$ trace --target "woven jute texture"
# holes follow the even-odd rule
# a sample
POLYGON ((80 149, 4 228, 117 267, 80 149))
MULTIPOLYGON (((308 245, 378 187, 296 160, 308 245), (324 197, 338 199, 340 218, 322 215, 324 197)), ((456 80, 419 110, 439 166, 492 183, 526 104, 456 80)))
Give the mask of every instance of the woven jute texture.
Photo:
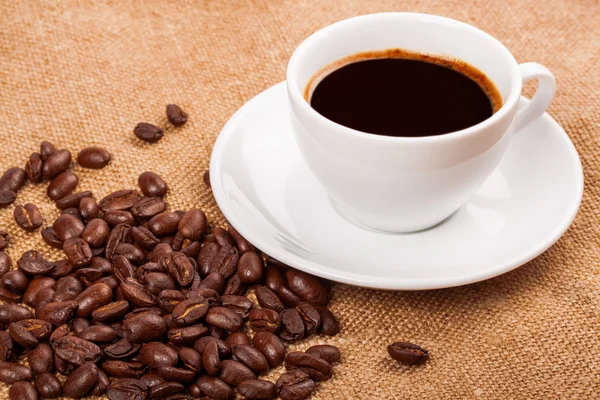
MULTIPOLYGON (((138 174, 150 169, 165 177, 172 191, 167 200, 172 209, 203 207, 212 222, 225 223, 209 190, 202 184, 202 172, 207 168, 213 143, 228 118, 255 94, 284 79, 287 62, 294 48, 310 33, 337 20, 370 12, 393 11, 427 12, 452 17, 475 25, 500 39, 520 62, 537 61, 549 67, 557 77, 558 92, 549 112, 566 130, 580 154, 585 173, 586 187, 582 207, 572 227, 551 249, 527 265, 498 278, 464 287, 425 292, 385 292, 335 285, 331 307, 341 320, 342 332, 336 338, 317 337, 290 347, 303 349, 316 342, 337 344, 343 352, 343 362, 335 367, 334 378, 318 386, 314 399, 576 399, 600 397, 600 100, 600 3, 596 0, 499 1, 373 0, 323 1, 319 0, 145 1, 4 1, 0 11, 0 170, 23 164, 44 138, 74 153, 92 144, 108 148, 115 157, 111 165, 100 171, 74 169, 80 178, 79 189, 91 189, 98 199, 116 189, 135 187, 138 174), (432 352, 430 362, 422 367, 403 367, 387 357, 386 345, 399 339, 418 343, 432 352), (137 140, 131 130, 141 120, 167 128, 162 142, 152 145, 137 140), (163 108, 169 103, 177 103, 190 114, 189 123, 179 130, 168 126, 163 108)), ((8 254, 16 260, 25 249, 40 248, 51 260, 60 257, 42 243, 39 233, 24 233, 12 220, 12 207, 0 211, 0 226, 13 236, 8 254)), ((39 205, 48 223, 57 216, 57 208, 45 198, 45 185, 26 185, 16 203, 32 202, 39 205)), ((3 385, 0 398, 9 397, 3 385)))

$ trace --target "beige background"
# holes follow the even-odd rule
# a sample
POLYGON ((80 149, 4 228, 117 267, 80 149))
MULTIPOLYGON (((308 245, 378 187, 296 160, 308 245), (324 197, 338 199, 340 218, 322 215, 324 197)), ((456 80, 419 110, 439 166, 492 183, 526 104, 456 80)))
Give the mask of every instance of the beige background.
MULTIPOLYGON (((452 17, 479 26, 505 43, 519 61, 539 61, 555 73, 559 91, 549 113, 565 128, 579 151, 585 172, 586 189, 582 207, 573 226, 555 246, 531 263, 501 277, 467 287, 415 293, 380 292, 336 285, 332 306, 342 322, 343 332, 335 339, 317 338, 340 346, 345 355, 332 380, 320 385, 315 399, 410 399, 420 398, 537 399, 598 398, 600 391, 600 151, 598 136, 600 119, 600 4, 597 0, 499 1, 469 0, 433 1, 364 0, 338 1, 301 0, 229 1, 34 1, 1 1, 0 22, 0 169, 22 164, 43 138, 76 152, 88 145, 102 145, 113 151, 114 163, 100 172, 76 170, 81 179, 80 189, 91 189, 99 198, 113 190, 135 185, 137 175, 148 168, 164 176, 173 190, 167 200, 173 208, 202 206, 213 221, 224 222, 209 191, 202 184, 201 173, 207 167, 212 144, 227 119, 252 96, 284 79, 286 63, 294 48, 310 33, 334 21, 360 14, 381 11, 421 11, 452 17), (173 101, 190 113, 190 122, 182 129, 168 129, 164 139, 154 146, 143 143, 134 138, 131 130, 140 120, 165 125, 164 106, 173 101), (387 358, 385 345, 396 340, 414 341, 431 350, 431 361, 421 368, 401 367, 387 358)), ((0 211, 0 226, 14 237, 9 253, 15 260, 25 249, 38 246, 45 251, 38 234, 26 234, 15 227, 11 208, 0 211)), ((18 196, 18 203, 32 201, 41 206, 48 222, 57 215, 55 207, 45 199, 45 185, 29 186, 18 196)), ((50 259, 59 256, 48 251, 50 259)))

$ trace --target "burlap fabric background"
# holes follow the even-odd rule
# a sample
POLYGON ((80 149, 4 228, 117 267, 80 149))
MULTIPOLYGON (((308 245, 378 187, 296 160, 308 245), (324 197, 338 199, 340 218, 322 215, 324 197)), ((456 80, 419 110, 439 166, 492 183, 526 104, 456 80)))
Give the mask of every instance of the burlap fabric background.
MULTIPOLYGON (((600 4, 597 0, 499 1, 400 1, 396 0, 306 1, 125 1, 104 2, 82 1, 3 1, 0 18, 0 170, 23 164, 43 138, 76 152, 89 145, 106 146, 114 155, 114 163, 100 172, 75 169, 80 178, 80 189, 92 189, 98 198, 115 189, 135 186, 138 173, 150 169, 165 177, 172 189, 167 201, 173 209, 200 205, 214 222, 225 222, 210 193, 202 183, 201 174, 207 167, 212 146, 222 126, 235 111, 255 94, 284 79, 287 60, 296 46, 310 33, 334 21, 365 13, 385 11, 416 11, 440 14, 471 23, 491 33, 507 45, 519 61, 540 61, 557 75, 558 93, 549 113, 566 129, 581 155, 587 185, 582 207, 573 226, 555 246, 531 263, 501 277, 467 287, 414 293, 371 291, 337 284, 331 306, 341 320, 343 332, 335 339, 317 338, 312 341, 335 343, 343 350, 343 363, 335 368, 334 379, 320 385, 314 399, 410 399, 421 398, 536 399, 599 398, 600 393, 600 146, 598 137, 600 118, 600 4), (163 107, 173 101, 190 113, 190 122, 182 129, 168 128, 163 141, 154 145, 144 144, 131 134, 136 122, 145 121, 167 126, 163 107), (401 367, 387 357, 386 344, 399 340, 413 341, 431 350, 432 358, 425 367, 401 367)), ((14 237, 8 253, 16 260, 24 250, 37 246, 56 258, 36 234, 26 234, 13 223, 12 208, 0 211, 0 226, 14 237)), ((29 186, 18 196, 18 203, 33 202, 40 206, 48 222, 57 216, 57 209, 45 198, 45 185, 29 186)), ((4 386, 0 398, 8 397, 4 386)), ((307 348, 308 341, 295 347, 307 348)))

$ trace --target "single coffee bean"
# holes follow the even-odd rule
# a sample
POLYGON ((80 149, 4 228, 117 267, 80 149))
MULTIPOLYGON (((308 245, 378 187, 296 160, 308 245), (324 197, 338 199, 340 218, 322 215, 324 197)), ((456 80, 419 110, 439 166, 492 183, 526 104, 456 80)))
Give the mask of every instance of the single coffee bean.
POLYGON ((225 280, 221 274, 217 272, 212 272, 201 281, 199 288, 204 289, 210 289, 214 290, 219 293, 223 291, 225 287, 225 280))
POLYGON ((110 162, 111 158, 111 154, 105 149, 97 147, 89 147, 80 151, 77 157, 77 161, 79 165, 85 168, 96 169, 101 169, 105 167, 110 162))
POLYGON ((287 370, 299 369, 305 372, 315 381, 322 381, 330 379, 332 374, 332 367, 327 361, 316 356, 302 352, 292 352, 287 354, 285 361, 285 365, 287 370))
POLYGON ((295 309, 285 309, 280 313, 281 321, 281 330, 279 336, 283 339, 287 341, 295 341, 299 340, 303 338, 305 333, 305 326, 302 318, 299 312, 295 309))
POLYGON ((60 215, 64 215, 68 214, 73 216, 81 220, 81 217, 77 208, 66 208, 68 209, 61 210, 60 215))
POLYGON ((261 352, 267 359, 272 369, 282 365, 285 357, 285 347, 279 338, 272 333, 267 331, 260 331, 255 333, 252 342, 253 346, 261 352))
POLYGON ((83 290, 81 283, 75 276, 66 276, 57 280, 55 287, 55 292, 52 301, 57 302, 62 302, 72 300, 76 298, 83 290))
POLYGON ((298 270, 292 269, 288 269, 285 274, 289 288, 296 294, 305 301, 313 305, 324 306, 327 304, 328 298, 328 293, 324 286, 321 283, 318 278, 298 270))
POLYGON ((233 246, 234 244, 233 240, 225 229, 217 226, 213 228, 212 233, 215 239, 219 245, 224 246, 233 246))
POLYGON ((147 123, 138 123, 134 129, 134 134, 140 139, 147 142, 151 143, 155 143, 159 141, 164 136, 163 130, 159 128, 154 125, 147 123))
POLYGON ((164 197, 168 191, 168 187, 166 183, 159 175, 155 173, 150 171, 146 171, 139 176, 138 180, 138 184, 141 190, 145 196, 152 197, 164 197))
POLYGON ((155 341, 144 344, 141 348, 139 354, 140 356, 138 360, 152 368, 157 368, 162 365, 176 366, 178 362, 178 353, 170 347, 160 342, 155 341))
POLYGON ((25 381, 15 382, 9 389, 8 392, 8 396, 9 400, 38 400, 38 393, 32 383, 25 381))
POLYGON ((103 396, 107 391, 109 387, 110 383, 109 377, 108 376, 105 372, 100 369, 96 368, 98 372, 98 381, 95 386, 91 388, 90 394, 93 396, 103 396))
POLYGON ((56 201, 56 205, 58 209, 64 210, 70 208, 79 208, 80 203, 83 198, 91 197, 94 194, 90 191, 82 191, 84 192, 74 193, 66 196, 56 201))
POLYGON ((110 227, 114 227, 120 224, 124 224, 133 225, 134 221, 134 216, 130 212, 121 210, 109 210, 104 213, 102 218, 110 227))
POLYGON ((253 309, 248 315, 248 319, 252 327, 256 331, 266 331, 274 333, 278 331, 280 326, 281 322, 280 314, 274 310, 268 309, 253 309))
POLYGON ((102 219, 96 218, 90 220, 85 227, 81 234, 81 238, 86 242, 92 247, 98 248, 103 246, 106 242, 110 233, 110 229, 108 224, 102 219))
POLYGON ((112 342, 116 339, 117 335, 115 330, 109 326, 105 325, 92 325, 80 331, 77 335, 82 339, 87 340, 94 343, 108 343, 112 342))
POLYGON ((28 203, 23 206, 16 206, 14 210, 14 218, 16 222, 22 229, 32 232, 39 228, 43 222, 43 218, 41 213, 37 207, 34 204, 28 203))
POLYGON ((68 362, 79 366, 84 364, 87 362, 96 362, 103 354, 102 350, 95 344, 91 342, 75 336, 71 336, 67 335, 50 342, 56 354, 62 359, 68 362))
POLYGON ((163 199, 159 197, 146 197, 137 202, 131 209, 132 213, 136 218, 143 219, 148 219, 166 211, 167 205, 163 199))
POLYGON ((315 345, 306 350, 306 353, 320 358, 326 361, 331 364, 340 360, 341 356, 339 349, 337 347, 330 345, 315 345))
POLYGON ((0 285, 5 288, 15 293, 23 293, 27 287, 29 282, 27 277, 22 271, 18 270, 14 270, 5 273, 0 279, 0 285))
POLYGON ((85 226, 82 221, 78 218, 72 215, 68 214, 64 214, 59 216, 53 223, 53 228, 57 235, 59 239, 63 242, 71 238, 80 237, 85 229, 85 226))
POLYGON ((188 115, 178 106, 174 104, 169 104, 166 108, 166 113, 169 120, 171 124, 172 124, 176 127, 180 127, 186 123, 188 119, 188 115))
POLYGON ((239 260, 238 265, 237 274, 241 281, 247 283, 253 283, 258 281, 262 278, 263 270, 263 261, 256 253, 251 251, 246 251, 248 252, 243 253, 239 260))
POLYGON ((217 400, 232 400, 235 398, 235 394, 232 388, 228 384, 224 382, 220 379, 209 375, 205 375, 200 377, 196 383, 200 389, 202 393, 212 399, 217 400))
POLYGON ((0 304, 0 325, 6 325, 23 320, 33 318, 33 314, 28 308, 23 306, 19 304, 0 304))
POLYGON ((294 370, 283 373, 277 380, 276 385, 277 393, 282 400, 303 400, 309 397, 315 388, 315 383, 308 374, 300 370, 294 370))
POLYGON ((148 373, 143 375, 139 380, 149 388, 151 388, 157 385, 165 382, 165 380, 155 373, 148 373))
POLYGON ((201 243, 198 241, 192 241, 190 242, 186 240, 183 241, 182 247, 180 251, 185 255, 195 260, 196 260, 199 254, 201 247, 201 243))
POLYGON ((146 398, 147 389, 146 385, 139 380, 126 378, 121 378, 111 381, 107 393, 109 400, 141 400, 146 398))
POLYGON ((63 242, 57 235, 55 231, 52 227, 48 227, 41 230, 41 235, 44 242, 51 247, 58 249, 62 249, 63 243, 63 242))
POLYGON ((65 171, 53 178, 47 190, 47 194, 50 199, 55 201, 60 199, 70 194, 75 189, 79 182, 79 178, 71 172, 65 171))
POLYGON ((205 318, 206 322, 214 326, 230 332, 239 331, 243 327, 244 323, 244 319, 236 312, 228 308, 222 307, 213 307, 208 310, 205 318))
POLYGON ((223 360, 221 363, 221 369, 218 377, 225 382, 232 386, 238 386, 241 382, 256 379, 256 375, 246 366, 242 363, 238 361, 234 360, 223 360))
POLYGON ((277 295, 269 289, 263 286, 256 286, 255 291, 256 297, 261 307, 266 308, 272 309, 278 312, 280 312, 284 309, 284 305, 277 295))
MULTIPOLYGON (((159 292, 157 296, 157 302, 160 308, 164 311, 168 313, 172 313, 175 307, 186 298, 181 291, 171 289, 167 289, 159 292)), ((149 277, 150 280, 150 276, 156 274, 161 274, 159 273, 148 273, 150 274, 144 275, 149 277)))
POLYGON ((16 303, 21 302, 22 298, 22 294, 18 293, 15 293, 3 287, 0 287, 0 300, 9 303, 16 303))
POLYGON ((219 272, 226 279, 230 278, 236 272, 239 256, 237 249, 230 245, 226 244, 222 245, 217 254, 210 264, 210 271, 215 272, 219 272))
POLYGON ((101 363, 101 367, 107 374, 112 377, 137 378, 141 377, 146 371, 146 367, 143 363, 135 361, 111 360, 107 360, 101 363))
POLYGON ((207 220, 206 216, 203 211, 198 209, 192 208, 185 213, 181 219, 178 226, 178 230, 181 235, 183 239, 187 239, 193 241, 199 240, 203 234, 206 230, 207 224, 207 220))
POLYGON ((115 251, 119 244, 126 242, 130 232, 131 226, 127 224, 121 224, 114 227, 109 235, 106 243, 106 247, 105 254, 106 258, 112 261, 115 251))
POLYGON ((23 365, 15 363, 7 362, 0 362, 0 382, 3 382, 7 384, 13 384, 20 381, 29 381, 33 380, 33 375, 31 369, 23 365))
POLYGON ((134 343, 141 343, 153 341, 161 341, 167 329, 167 325, 162 317, 149 313, 142 313, 126 318, 123 323, 123 328, 125 337, 134 343))
POLYGON ((295 307, 302 302, 302 299, 289 289, 286 285, 279 287, 276 293, 283 303, 289 307, 295 307))
POLYGON ((54 289, 50 288, 44 288, 39 291, 36 296, 34 307, 37 310, 44 306, 44 305, 49 303, 52 302, 54 297, 55 293, 54 289))
MULTIPOLYGON (((135 278, 137 276, 135 267, 132 264, 125 256, 121 255, 116 255, 113 259, 113 269, 114 277, 119 280, 120 283, 125 281, 128 278, 135 278)), ((150 295, 148 300, 153 301, 150 295)))
POLYGON ((198 372, 202 372, 202 356, 192 348, 187 347, 179 350, 178 354, 180 359, 184 366, 193 371, 198 372))
POLYGON ((226 337, 226 342, 232 350, 235 346, 240 345, 251 345, 251 340, 248 336, 248 335, 243 332, 234 332, 230 334, 226 337))
POLYGON ((227 231, 232 238, 235 242, 235 244, 238 249, 240 254, 248 252, 252 252, 255 250, 253 245, 249 242, 234 228, 230 224, 227 231))
POLYGON ((40 145, 40 153, 41 157, 44 161, 46 160, 57 151, 54 145, 51 143, 47 141, 42 141, 40 145))
POLYGON ((42 181, 42 171, 43 161, 40 154, 34 151, 31 155, 26 164, 24 169, 28 178, 31 183, 38 183, 42 181))
POLYGON ((66 149, 62 149, 57 151, 47 158, 43 164, 42 173, 44 180, 50 180, 68 169, 71 163, 72 157, 70 152, 66 149))
POLYGON ((205 298, 208 302, 210 307, 217 306, 221 305, 221 299, 219 295, 215 290, 211 289, 202 288, 198 289, 189 290, 185 295, 186 299, 191 299, 200 296, 205 298))
POLYGON ((241 344, 234 347, 232 351, 235 359, 243 363, 253 371, 258 374, 263 374, 269 371, 269 365, 267 359, 260 351, 248 344, 241 344))
POLYGON ((119 301, 115 302, 112 302, 105 305, 97 308, 92 312, 92 316, 94 320, 102 323, 111 322, 119 319, 126 315, 129 310, 129 303, 126 301, 119 301))
POLYGON ((98 381, 98 371, 95 365, 89 364, 85 364, 75 369, 67 378, 64 383, 63 388, 64 394, 69 397, 76 399, 84 397, 88 394, 98 381))
POLYGON ((41 397, 45 399, 51 399, 60 397, 62 394, 62 385, 56 376, 52 373, 42 373, 35 379, 34 384, 35 388, 41 397))
POLYGON ((263 400, 274 399, 277 397, 276 388, 275 384, 269 381, 260 379, 250 380, 241 382, 236 388, 239 393, 246 398, 252 400, 263 400))
POLYGON ((321 324, 321 318, 319 312, 310 303, 304 302, 300 302, 295 308, 298 312, 302 319, 304 323, 305 329, 307 334, 311 334, 316 331, 317 331, 321 324))
MULTIPOLYGON (((199 386, 195 383, 188 387, 188 393, 194 398, 201 398, 202 394, 202 392, 199 386)), ((203 400, 211 400, 206 396, 201 399, 203 400)))
POLYGON ((207 276, 211 271, 211 265, 213 261, 216 257, 219 252, 220 248, 219 244, 215 242, 207 242, 206 239, 202 246, 198 255, 197 261, 199 266, 199 272, 203 278, 207 276))
POLYGON ((215 342, 217 345, 219 356, 222 359, 230 357, 231 353, 231 350, 227 343, 222 340, 215 337, 209 336, 205 336, 198 339, 194 344, 193 348, 200 354, 204 354, 204 348, 208 343, 215 342))
POLYGON ((130 210, 141 198, 141 196, 137 191, 133 190, 118 190, 104 197, 99 203, 100 208, 105 212, 110 211, 117 211, 121 210, 126 211, 130 210))
POLYGON ((99 217, 101 212, 100 208, 97 203, 95 199, 91 197, 85 197, 80 199, 79 206, 79 212, 84 220, 89 221, 99 217))
POLYGON ((153 217, 148 223, 148 227, 151 232, 158 237, 164 237, 173 234, 177 231, 179 223, 181 219, 180 215, 174 212, 164 212, 153 217))
POLYGON ((169 275, 163 273, 155 272, 145 274, 142 281, 146 286, 149 292, 154 295, 158 295, 162 292, 166 290, 175 290, 175 284, 169 275))
POLYGON ((80 268, 89 265, 92 255, 91 250, 87 242, 80 238, 70 238, 64 242, 63 246, 63 250, 65 254, 69 260, 76 268, 80 268))
POLYGON ((138 307, 152 307, 156 304, 153 294, 140 282, 136 278, 127 277, 120 285, 120 289, 122 294, 124 298, 134 305, 138 307))
POLYGON ((427 362, 429 358, 429 352, 417 345, 411 343, 405 342, 396 342, 389 345, 387 348, 389 355, 395 360, 401 363, 408 365, 419 365, 423 364, 427 362))
MULTIPOLYGON (((181 383, 177 382, 164 382, 154 386, 149 389, 148 394, 149 399, 164 399, 173 400, 178 398, 172 397, 172 395, 182 392, 186 389, 181 383)), ((185 400, 182 396, 181 400, 185 400)))
POLYGON ((221 305, 237 313, 241 318, 247 318, 248 314, 253 308, 253 304, 248 298, 244 296, 232 295, 224 295, 220 298, 221 302, 221 305))
MULTIPOLYGON (((189 299, 182 301, 174 308, 172 313, 174 322, 180 326, 190 325, 198 321, 210 312, 208 302, 204 297, 199 296, 192 299, 189 299)), ((206 318, 208 323, 208 315, 206 318)))
POLYGON ((148 251, 150 251, 156 247, 160 242, 158 238, 156 238, 152 232, 146 228, 140 227, 131 227, 131 235, 134 242, 138 244, 143 248, 148 251))
POLYGON ((104 353, 107 358, 112 359, 126 359, 135 355, 140 349, 142 345, 132 343, 127 339, 121 339, 116 342, 104 348, 104 353))
POLYGON ((335 316, 331 312, 328 308, 324 307, 315 307, 319 313, 321 320, 321 326, 318 332, 330 336, 334 336, 338 334, 340 330, 340 326, 335 316))
POLYGON ((193 382, 196 378, 196 372, 188 369, 180 368, 164 365, 163 366, 159 366, 157 371, 160 376, 167 381, 175 381, 182 382, 188 384, 193 382))
POLYGON ((202 364, 206 373, 214 376, 218 375, 221 369, 221 362, 217 341, 213 341, 207 343, 204 347, 202 354, 202 364))
POLYGON ((36 310, 36 316, 40 319, 49 322, 56 327, 65 324, 70 321, 78 305, 77 301, 71 300, 70 301, 52 302, 46 304, 36 310))
POLYGON ((167 334, 167 336, 170 342, 178 346, 190 345, 194 344, 197 340, 208 333, 208 329, 203 325, 199 324, 195 324, 187 327, 170 329, 167 334))
POLYGON ((15 202, 17 194, 13 191, 7 190, 0 190, 0 208, 2 208, 6 207, 15 202))
MULTIPOLYGON (((0 250, 0 276, 4 275, 7 272, 11 269, 12 265, 12 261, 8 254, 2 250, 0 250)), ((0 241, 2 240, 0 236, 0 241)))
POLYGON ((54 355, 51 347, 48 344, 42 343, 28 353, 28 358, 29 366, 34 373, 38 375, 47 372, 54 372, 54 355))
POLYGON ((91 316, 93 311, 101 306, 108 304, 112 301, 113 293, 109 286, 103 283, 95 283, 86 289, 74 299, 79 305, 77 309, 77 316, 82 317, 87 317, 91 316))
POLYGON ((119 243, 115 249, 113 257, 114 259, 120 255, 125 257, 131 262, 136 264, 140 264, 144 262, 145 258, 144 252, 134 245, 127 243, 119 243))
POLYGON ((272 291, 276 293, 278 292, 280 287, 287 286, 287 282, 282 272, 278 268, 270 266, 265 267, 265 286, 272 291))
POLYGON ((43 259, 42 254, 35 250, 29 250, 22 254, 21 258, 17 261, 17 265, 19 269, 26 274, 31 275, 45 275, 49 273, 53 268, 53 264, 43 259))
POLYGON ((27 176, 26 172, 22 169, 17 167, 12 167, 5 171, 5 172, 0 179, 0 191, 8 191, 18 193, 25 183, 27 176))
POLYGON ((194 276, 195 270, 194 266, 189 258, 182 253, 178 252, 171 252, 166 254, 159 260, 159 264, 165 268, 173 279, 181 286, 184 287, 189 286, 192 282, 194 276))
POLYGON ((10 336, 6 331, 0 331, 0 362, 11 361, 15 356, 17 351, 17 347, 10 336))

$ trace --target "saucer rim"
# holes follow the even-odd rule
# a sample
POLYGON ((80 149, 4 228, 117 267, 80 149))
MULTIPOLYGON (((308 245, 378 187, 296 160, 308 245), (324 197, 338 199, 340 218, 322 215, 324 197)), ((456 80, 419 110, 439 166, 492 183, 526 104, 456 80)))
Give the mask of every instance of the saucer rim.
MULTIPOLYGON (((236 228, 242 236, 259 249, 274 258, 290 266, 311 274, 333 281, 366 288, 388 290, 402 290, 407 291, 440 289, 461 286, 478 282, 498 276, 518 268, 542 254, 561 238, 571 225, 579 210, 583 196, 584 188, 584 181, 583 170, 578 152, 567 133, 547 112, 538 118, 547 118, 561 133, 560 138, 568 148, 570 154, 578 168, 576 185, 578 189, 574 194, 570 205, 566 207, 563 219, 536 245, 511 260, 489 267, 483 271, 476 271, 465 274, 441 278, 432 277, 428 278, 407 279, 399 277, 390 281, 390 277, 380 278, 354 272, 347 272, 340 274, 340 269, 307 260, 273 246, 252 231, 241 218, 237 218, 236 213, 227 208, 229 203, 220 179, 219 169, 219 161, 230 137, 234 135, 236 130, 232 128, 251 105, 270 93, 279 90, 287 91, 285 80, 264 90, 245 103, 234 113, 221 130, 212 150, 210 161, 210 177, 213 195, 221 211, 229 223, 236 228)), ((530 100, 521 96, 521 101, 526 103, 530 100)))

